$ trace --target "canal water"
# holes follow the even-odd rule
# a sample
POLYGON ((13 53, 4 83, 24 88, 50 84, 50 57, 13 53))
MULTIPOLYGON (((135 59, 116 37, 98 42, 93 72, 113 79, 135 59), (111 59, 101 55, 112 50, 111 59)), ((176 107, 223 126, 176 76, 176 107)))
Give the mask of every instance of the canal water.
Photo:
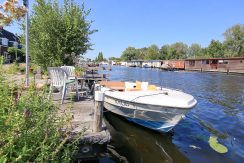
POLYGON ((198 102, 197 106, 190 111, 186 116, 173 130, 173 132, 166 134, 159 133, 134 124, 114 114, 107 112, 105 113, 107 124, 112 136, 112 140, 109 146, 109 150, 117 162, 146 163, 175 162, 183 163, 187 162, 208 163, 212 162, 217 163, 240 162, 244 162, 244 75, 229 75, 220 73, 192 72, 172 72, 162 71, 157 69, 134 68, 114 66, 111 71, 107 72, 110 80, 125 81, 146 81, 160 86, 177 89, 181 90, 194 96, 198 102), (218 143, 226 147, 229 151, 225 153, 220 153, 214 150, 209 144, 209 140, 212 136, 217 137, 218 143))

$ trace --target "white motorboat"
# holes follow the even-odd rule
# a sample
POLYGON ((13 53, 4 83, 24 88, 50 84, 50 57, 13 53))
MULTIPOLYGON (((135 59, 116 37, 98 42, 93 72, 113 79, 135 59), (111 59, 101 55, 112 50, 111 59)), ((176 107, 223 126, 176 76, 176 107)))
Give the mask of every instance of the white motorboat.
POLYGON ((103 91, 105 95, 104 98, 104 107, 108 110, 114 113, 124 117, 130 121, 134 122, 145 127, 162 132, 167 132, 171 130, 184 116, 189 110, 195 106, 197 102, 194 97, 181 91, 165 88, 157 87, 153 85, 150 85, 146 82, 137 82, 135 83, 125 82, 104 81, 100 83, 101 87, 101 91, 103 91))

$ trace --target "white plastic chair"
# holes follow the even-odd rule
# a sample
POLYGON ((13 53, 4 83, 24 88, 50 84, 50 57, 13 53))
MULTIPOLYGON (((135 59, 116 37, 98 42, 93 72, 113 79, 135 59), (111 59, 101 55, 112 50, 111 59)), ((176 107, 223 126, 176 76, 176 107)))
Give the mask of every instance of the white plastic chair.
MULTIPOLYGON (((73 66, 62 66, 60 67, 66 71, 68 75, 68 79, 71 80, 77 80, 76 82, 78 83, 78 79, 77 78, 75 74, 75 67, 73 66)), ((83 96, 86 95, 87 97, 87 91, 82 91, 83 87, 84 83, 84 79, 79 79, 80 90, 81 90, 79 93, 83 95, 83 96)))
POLYGON ((68 75, 68 79, 74 80, 75 78, 75 67, 73 66, 62 66, 60 67, 66 71, 68 75))
POLYGON ((66 71, 64 69, 56 67, 48 67, 48 70, 49 76, 51 79, 49 94, 49 98, 52 92, 53 88, 53 87, 62 88, 62 95, 61 104, 63 104, 64 99, 66 95, 68 85, 75 85, 76 89, 76 96, 79 101, 78 84, 77 80, 72 80, 68 79, 68 75, 66 71))

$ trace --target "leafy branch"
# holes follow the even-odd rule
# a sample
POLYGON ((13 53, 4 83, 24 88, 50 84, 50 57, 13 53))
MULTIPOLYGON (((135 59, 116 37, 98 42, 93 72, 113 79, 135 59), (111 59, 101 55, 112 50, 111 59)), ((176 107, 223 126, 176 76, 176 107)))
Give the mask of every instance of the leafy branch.
POLYGON ((19 21, 22 17, 24 17, 27 11, 27 8, 18 4, 18 0, 7 0, 2 4, 0 4, 0 26, 5 26, 9 25, 15 20, 19 21))

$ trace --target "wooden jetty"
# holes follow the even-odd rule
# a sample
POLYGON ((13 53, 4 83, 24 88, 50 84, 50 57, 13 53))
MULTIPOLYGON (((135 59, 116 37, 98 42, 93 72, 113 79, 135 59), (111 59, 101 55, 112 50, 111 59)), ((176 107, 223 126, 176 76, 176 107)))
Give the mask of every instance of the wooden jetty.
POLYGON ((71 135, 74 135, 82 133, 83 134, 80 140, 79 149, 77 156, 75 156, 77 160, 95 160, 106 155, 107 151, 106 145, 110 142, 111 137, 109 132, 103 119, 103 111, 102 109, 103 105, 102 101, 96 101, 91 97, 85 97, 81 96, 79 101, 74 100, 77 98, 67 97, 63 104, 59 104, 60 102, 60 97, 61 97, 60 93, 53 94, 53 100, 55 104, 57 104, 60 110, 60 115, 65 114, 69 114, 72 116, 71 125, 71 135))

